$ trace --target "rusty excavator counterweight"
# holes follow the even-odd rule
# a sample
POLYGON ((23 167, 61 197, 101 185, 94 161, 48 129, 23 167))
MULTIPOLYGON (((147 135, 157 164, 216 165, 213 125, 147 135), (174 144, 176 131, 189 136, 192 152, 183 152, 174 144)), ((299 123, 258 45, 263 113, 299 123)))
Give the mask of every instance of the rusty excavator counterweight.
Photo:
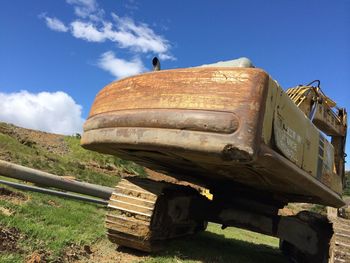
POLYGON ((347 125, 346 109, 337 108, 335 103, 322 92, 319 81, 289 89, 285 92, 274 79, 263 70, 255 67, 246 57, 236 60, 190 68, 155 71, 123 79, 109 84, 98 93, 92 106, 89 117, 85 124, 81 143, 84 148, 118 156, 183 181, 205 187, 212 195, 212 200, 207 199, 192 187, 167 182, 136 178, 123 179, 116 187, 109 201, 109 211, 106 218, 106 224, 110 240, 120 245, 151 252, 160 249, 166 239, 189 235, 204 230, 207 222, 216 222, 225 227, 234 226, 281 238, 280 248, 294 262, 350 262, 350 241, 349 220, 340 217, 337 209, 346 205, 341 197, 344 184, 345 145, 347 125), (290 202, 304 202, 328 206, 328 217, 308 211, 303 211, 294 216, 281 216, 278 211, 290 202))

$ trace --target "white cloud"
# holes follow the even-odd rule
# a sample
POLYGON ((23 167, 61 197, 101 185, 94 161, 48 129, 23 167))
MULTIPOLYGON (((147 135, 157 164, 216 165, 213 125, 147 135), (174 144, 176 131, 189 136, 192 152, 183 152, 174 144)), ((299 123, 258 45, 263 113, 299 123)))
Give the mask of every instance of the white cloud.
POLYGON ((40 130, 54 133, 71 135, 82 131, 82 127, 84 120, 81 116, 82 107, 75 102, 69 95, 63 92, 42 92, 35 94, 24 91, 16 93, 0 93, 0 121, 8 122, 22 127, 40 130))
POLYGON ((115 14, 111 14, 116 22, 116 26, 109 22, 103 22, 99 28, 92 22, 85 22, 78 20, 71 22, 71 32, 74 37, 86 40, 90 42, 104 42, 108 40, 117 43, 122 48, 129 48, 135 51, 144 53, 151 52, 162 55, 164 59, 173 59, 171 55, 167 54, 170 48, 168 41, 161 36, 157 35, 147 24, 141 24, 137 25, 131 18, 123 18, 119 17, 115 14))
POLYGON ((58 19, 54 17, 51 18, 51 17, 44 16, 46 23, 47 26, 51 29, 55 31, 63 32, 67 32, 68 31, 68 27, 65 26, 63 22, 58 19))
POLYGON ((112 51, 108 51, 108 52, 102 54, 98 62, 98 66, 103 69, 107 71, 117 78, 117 79, 126 77, 138 74, 146 70, 142 62, 139 58, 136 58, 130 61, 127 61, 116 57, 114 53, 112 51))
POLYGON ((103 12, 103 10, 98 8, 98 6, 95 0, 67 0, 67 3, 73 5, 74 7, 74 11, 77 16, 84 18, 89 18, 94 19, 98 17, 95 13, 99 13, 103 12))
POLYGON ((164 53, 160 53, 162 54, 159 54, 159 59, 162 60, 176 60, 176 59, 173 55, 164 53))
POLYGON ((111 14, 117 25, 118 32, 123 34, 115 35, 114 40, 119 43, 121 47, 128 48, 133 48, 137 51, 145 52, 154 52, 160 54, 168 52, 170 46, 168 41, 161 36, 156 34, 148 25, 143 23, 136 25, 133 19, 126 17, 120 17, 113 13, 111 14))
MULTIPOLYGON (((43 14, 49 27, 54 30, 71 33, 73 37, 87 41, 97 43, 110 42, 115 43, 116 49, 125 49, 132 53, 134 59, 129 61, 115 57, 114 53, 110 51, 102 54, 97 63, 99 67, 109 72, 117 78, 133 75, 142 72, 145 68, 141 60, 141 54, 154 55, 158 55, 161 60, 177 60, 170 52, 171 47, 170 43, 167 39, 153 31, 153 30, 147 23, 138 23, 129 17, 122 17, 112 12, 109 19, 105 16, 105 12, 98 4, 96 0, 65 0, 69 4, 73 6, 76 17, 71 21, 67 27, 62 22, 55 18, 50 18, 43 14)), ((135 5, 134 0, 129 0, 129 4, 135 5)))
POLYGON ((90 42, 104 42, 106 39, 106 32, 97 30, 95 26, 91 23, 84 22, 80 21, 75 21, 71 23, 71 30, 72 34, 74 37, 86 40, 90 42))

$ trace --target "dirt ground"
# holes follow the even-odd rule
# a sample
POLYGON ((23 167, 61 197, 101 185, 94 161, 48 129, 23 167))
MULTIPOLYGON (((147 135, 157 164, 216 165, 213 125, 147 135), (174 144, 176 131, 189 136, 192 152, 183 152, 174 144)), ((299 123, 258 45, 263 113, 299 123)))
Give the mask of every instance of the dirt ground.
POLYGON ((7 228, 0 225, 0 252, 6 251, 9 252, 13 252, 18 251, 17 243, 22 236, 21 235, 18 229, 14 228, 7 228))
POLYGON ((26 201, 27 199, 27 197, 22 193, 13 191, 9 189, 4 187, 0 187, 0 198, 8 201, 12 201, 16 200, 21 201, 26 201))
POLYGON ((55 134, 28 129, 17 127, 13 125, 9 124, 0 123, 0 133, 8 135, 14 138, 21 143, 28 146, 33 145, 38 146, 51 152, 58 154, 63 155, 68 152, 69 149, 64 141, 64 136, 62 135, 55 134))
MULTIPOLYGON (((94 263, 98 262, 109 263, 124 263, 137 262, 141 261, 146 258, 146 255, 141 252, 134 251, 130 252, 127 248, 118 249, 116 245, 111 243, 106 240, 103 240, 98 242, 91 246, 86 245, 82 247, 75 245, 71 245, 66 248, 63 252, 61 257, 57 259, 54 263, 94 263)), ((43 263, 52 262, 48 260, 50 255, 47 251, 43 250, 34 251, 34 252, 26 258, 25 263, 43 263)), ((6 236, 4 233, 4 237, 11 237, 10 238, 2 247, 0 244, 0 251, 6 251, 8 252, 17 250, 16 243, 18 236, 11 236, 12 232, 6 231, 6 236)), ((0 238, 2 238, 3 236, 2 232, 0 230, 0 238)), ((15 234, 18 232, 14 232, 15 234)))
MULTIPOLYGON (((15 192, 3 187, 0 187, 0 200, 2 200, 10 202, 14 204, 18 205, 28 200, 28 197, 23 194, 19 192, 15 192)), ((0 215, 6 216, 10 216, 14 213, 10 208, 0 205, 0 215)), ((1 243, 0 245, 1 247, 1 243)))
POLYGON ((76 260, 69 262, 80 263, 93 263, 97 262, 112 263, 123 263, 136 262, 141 261, 146 258, 146 254, 141 252, 137 252, 133 249, 131 254, 130 250, 126 248, 119 248, 114 244, 111 243, 107 240, 103 240, 93 245, 90 249, 91 253, 88 255, 80 258, 76 260))

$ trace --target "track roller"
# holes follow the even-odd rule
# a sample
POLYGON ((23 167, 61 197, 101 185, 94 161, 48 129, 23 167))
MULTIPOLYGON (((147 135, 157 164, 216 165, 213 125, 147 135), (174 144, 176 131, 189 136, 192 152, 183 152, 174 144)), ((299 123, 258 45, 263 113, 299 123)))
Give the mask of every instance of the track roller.
POLYGON ((283 240, 280 241, 280 248, 285 255, 289 258, 291 262, 296 263, 350 263, 350 219, 341 218, 338 214, 338 209, 328 207, 327 212, 327 216, 322 216, 322 215, 304 211, 297 216, 312 229, 317 233, 316 236, 307 241, 311 248, 316 248, 314 249, 308 250, 303 246, 296 246, 296 244, 283 240))
POLYGON ((205 229, 205 222, 197 216, 202 213, 195 212, 201 207, 201 203, 207 202, 205 198, 199 194, 196 190, 191 187, 132 177, 133 178, 123 179, 119 182, 110 198, 108 206, 109 210, 106 216, 107 235, 113 243, 143 251, 150 252, 160 250, 162 241, 174 238, 193 234, 201 230, 205 229))

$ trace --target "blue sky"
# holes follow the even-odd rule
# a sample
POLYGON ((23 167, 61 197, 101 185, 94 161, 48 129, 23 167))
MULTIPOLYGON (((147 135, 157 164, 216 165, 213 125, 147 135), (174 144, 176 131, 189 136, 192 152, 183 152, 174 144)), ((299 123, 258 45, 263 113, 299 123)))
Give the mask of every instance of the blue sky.
POLYGON ((0 97, 7 103, 7 107, 0 117, 6 121, 12 120, 25 126, 63 133, 69 133, 76 129, 87 116, 95 95, 104 86, 115 79, 151 69, 151 58, 155 55, 162 57, 162 68, 187 67, 246 56, 250 58, 256 66, 264 69, 285 88, 319 79, 323 90, 341 106, 350 107, 350 0, 329 1, 323 0, 271 0, 267 1, 253 0, 223 1, 120 1, 68 0, 47 1, 43 0, 27 1, 9 0, 0 2, 0 97), (58 114, 66 125, 51 121, 58 114), (33 104, 34 110, 27 110, 33 104), (27 119, 19 117, 19 113, 27 119), (63 125, 70 129, 62 129, 63 125))

